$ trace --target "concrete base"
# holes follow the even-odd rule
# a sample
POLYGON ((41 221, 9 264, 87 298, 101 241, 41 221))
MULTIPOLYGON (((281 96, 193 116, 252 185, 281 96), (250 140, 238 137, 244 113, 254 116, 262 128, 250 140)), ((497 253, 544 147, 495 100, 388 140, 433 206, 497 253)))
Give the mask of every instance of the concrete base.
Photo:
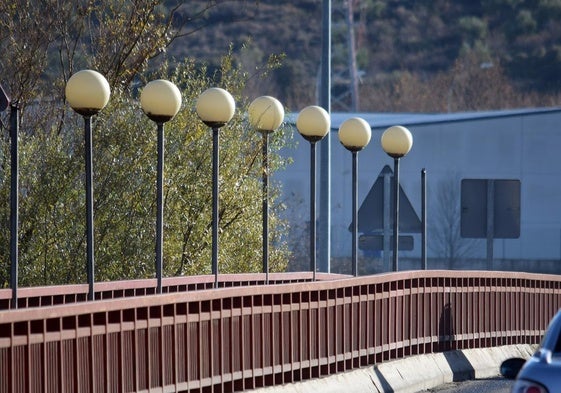
POLYGON ((369 367, 318 379, 279 386, 257 389, 252 391, 262 393, 310 393, 319 391, 323 393, 379 393, 383 392, 404 393, 413 393, 436 387, 450 382, 498 376, 501 363, 508 358, 516 357, 529 358, 538 347, 534 345, 513 345, 491 348, 461 350, 415 356, 399 360, 391 361, 379 364, 374 367, 369 367))

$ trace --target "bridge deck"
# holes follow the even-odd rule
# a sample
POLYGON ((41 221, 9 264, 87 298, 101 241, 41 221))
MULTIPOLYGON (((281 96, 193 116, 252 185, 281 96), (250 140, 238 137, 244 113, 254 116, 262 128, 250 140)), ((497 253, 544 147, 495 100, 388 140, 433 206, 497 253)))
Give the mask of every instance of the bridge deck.
MULTIPOLYGON (((262 276, 235 275, 226 277, 221 289, 206 289, 213 284, 212 277, 176 278, 164 282, 167 294, 153 295, 152 281, 96 284, 99 301, 85 302, 86 286, 54 287, 28 290, 31 297, 21 290, 21 309, 0 311, 0 392, 186 391, 191 392, 231 392, 319 377, 410 355, 458 349, 538 342, 551 317, 561 305, 561 278, 557 276, 501 272, 413 271, 353 278, 338 276, 323 276, 321 281, 311 282, 309 276, 284 274, 273 278, 277 285, 263 285, 262 276)), ((3 289, 0 294, 4 301, 9 297, 3 289)))

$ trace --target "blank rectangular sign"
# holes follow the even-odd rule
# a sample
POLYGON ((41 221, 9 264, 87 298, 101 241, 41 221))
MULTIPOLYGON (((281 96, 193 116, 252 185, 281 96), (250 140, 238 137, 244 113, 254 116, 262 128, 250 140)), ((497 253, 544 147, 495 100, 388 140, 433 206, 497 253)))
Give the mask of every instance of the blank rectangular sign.
POLYGON ((463 179, 461 183, 461 236, 467 238, 487 238, 488 215, 492 213, 493 231, 492 238, 518 238, 520 234, 520 190, 521 186, 519 180, 488 179, 463 179), (492 185, 492 211, 489 211, 488 190, 492 185))

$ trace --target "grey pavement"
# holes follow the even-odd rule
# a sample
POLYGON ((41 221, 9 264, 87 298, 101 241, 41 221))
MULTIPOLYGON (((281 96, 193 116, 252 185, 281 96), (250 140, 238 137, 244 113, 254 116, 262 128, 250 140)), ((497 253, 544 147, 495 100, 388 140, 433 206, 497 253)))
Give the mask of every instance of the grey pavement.
POLYGON ((253 391, 261 393, 309 393, 321 391, 323 393, 379 393, 383 392, 404 393, 414 393, 434 388, 451 382, 483 378, 498 377, 500 364, 505 360, 512 357, 529 358, 536 349, 536 345, 512 345, 491 348, 461 350, 414 356, 403 359, 385 362, 372 367, 364 368, 308 381, 258 389, 253 391))
POLYGON ((514 381, 505 379, 502 377, 497 377, 495 378, 489 378, 450 383, 431 389, 420 392, 418 393, 510 393, 513 385, 514 381))

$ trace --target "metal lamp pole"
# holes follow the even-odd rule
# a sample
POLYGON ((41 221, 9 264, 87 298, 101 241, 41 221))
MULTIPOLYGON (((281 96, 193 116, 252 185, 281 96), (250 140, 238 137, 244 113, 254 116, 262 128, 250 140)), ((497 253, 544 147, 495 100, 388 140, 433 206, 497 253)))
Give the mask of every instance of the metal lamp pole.
POLYGON ((358 152, 368 145, 371 137, 371 129, 369 125, 364 119, 355 117, 348 119, 342 123, 339 129, 339 140, 344 147, 352 153, 352 259, 351 263, 353 276, 358 276, 358 152))
POLYGON ((399 162, 400 158, 405 156, 411 149, 413 143, 413 139, 409 130, 402 126, 392 126, 384 131, 381 138, 382 149, 391 157, 394 159, 394 213, 393 248, 393 271, 398 271, 399 230, 399 191, 400 187, 399 176, 399 162))
POLYGON ((393 244, 393 271, 398 271, 398 261, 399 239, 399 183, 399 158, 394 156, 394 180, 393 184, 394 192, 394 211, 393 244))
POLYGON ((18 245, 19 231, 19 163, 18 146, 19 124, 19 105, 16 103, 10 103, 10 125, 11 141, 11 186, 10 209, 10 220, 11 236, 10 245, 11 267, 12 308, 18 308, 18 283, 19 249, 18 245))
POLYGON ((93 176, 92 153, 92 117, 105 107, 109 99, 110 93, 110 88, 106 78, 94 70, 83 70, 74 74, 68 81, 66 87, 66 98, 72 108, 84 118, 85 162, 85 170, 86 180, 85 184, 86 202, 86 242, 87 252, 88 300, 94 300, 94 273, 95 269, 94 250, 94 222, 93 199, 93 176))
POLYGON ((269 170, 268 159, 268 153, 269 135, 277 129, 281 125, 284 118, 284 110, 281 103, 275 98, 268 96, 261 96, 252 101, 248 109, 249 124, 262 134, 262 216, 263 246, 262 257, 263 273, 265 273, 265 283, 269 284, 269 233, 268 229, 269 225, 269 189, 268 174, 269 170))
POLYGON ((18 250, 19 208, 19 169, 18 146, 19 124, 19 107, 18 103, 13 102, 12 103, 0 84, 0 112, 2 112, 10 105, 10 125, 11 153, 10 176, 11 176, 10 195, 10 286, 12 290, 12 302, 11 307, 15 309, 18 308, 18 256, 19 252, 18 250))
POLYGON ((310 160, 310 179, 311 177, 310 187, 310 268, 313 280, 315 281, 317 268, 316 255, 316 143, 322 139, 328 134, 331 124, 329 115, 327 111, 321 107, 317 106, 309 106, 300 111, 297 120, 296 125, 299 132, 310 144, 311 149, 310 160))
POLYGON ((162 79, 149 82, 142 91, 140 99, 142 108, 145 114, 157 124, 157 177, 156 192, 157 196, 156 229, 156 253, 155 264, 157 283, 156 291, 158 294, 162 293, 163 248, 163 186, 164 164, 164 123, 169 121, 176 115, 180 108, 181 104, 181 94, 178 88, 173 83, 162 79))
POLYGON ((233 117, 235 110, 235 102, 230 93, 221 88, 212 87, 206 90, 198 97, 196 105, 196 110, 201 121, 212 129, 213 137, 212 170, 212 181, 213 185, 212 190, 212 273, 214 276, 214 287, 218 288, 218 262, 219 240, 218 236, 219 222, 219 128, 228 123, 233 117))

